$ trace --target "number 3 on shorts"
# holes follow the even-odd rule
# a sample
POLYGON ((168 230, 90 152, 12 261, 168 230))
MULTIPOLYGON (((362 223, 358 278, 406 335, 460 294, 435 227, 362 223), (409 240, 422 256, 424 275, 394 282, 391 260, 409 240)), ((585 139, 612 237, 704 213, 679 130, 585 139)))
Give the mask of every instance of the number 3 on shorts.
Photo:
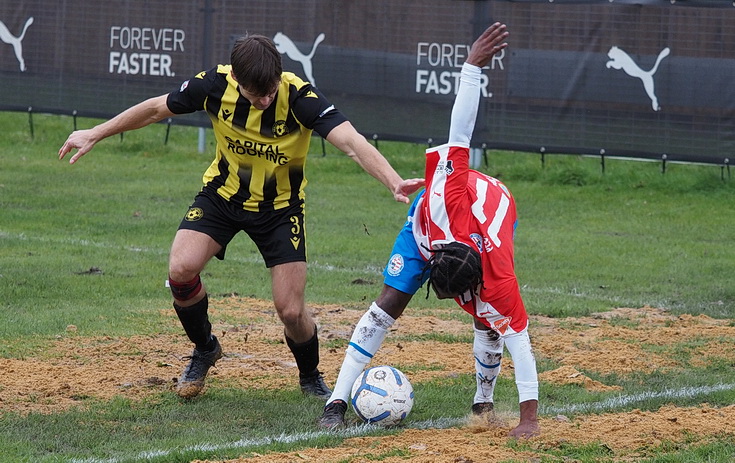
POLYGON ((301 232, 301 227, 300 220, 298 216, 292 216, 291 215, 290 220, 293 225, 292 229, 291 230, 294 236, 299 236, 301 232))

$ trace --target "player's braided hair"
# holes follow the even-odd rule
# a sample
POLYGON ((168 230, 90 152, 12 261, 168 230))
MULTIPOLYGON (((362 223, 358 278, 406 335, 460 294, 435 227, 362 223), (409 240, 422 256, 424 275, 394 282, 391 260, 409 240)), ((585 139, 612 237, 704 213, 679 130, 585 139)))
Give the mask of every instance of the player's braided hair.
POLYGON ((458 242, 451 242, 438 249, 431 250, 432 255, 427 264, 430 270, 429 283, 436 293, 455 296, 460 295, 469 290, 474 290, 482 281, 482 273, 481 258, 479 252, 468 245, 458 242))

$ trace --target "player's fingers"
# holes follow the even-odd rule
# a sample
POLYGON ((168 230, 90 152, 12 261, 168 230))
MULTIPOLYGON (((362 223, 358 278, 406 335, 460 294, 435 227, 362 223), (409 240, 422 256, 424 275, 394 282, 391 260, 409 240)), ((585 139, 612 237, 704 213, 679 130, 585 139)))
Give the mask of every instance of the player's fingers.
POLYGON ((500 22, 496 22, 488 26, 483 35, 489 35, 491 34, 501 26, 501 24, 500 22))
POLYGON ((490 39, 490 42, 494 45, 496 45, 502 42, 507 38, 509 34, 507 30, 505 30, 505 26, 503 24, 503 27, 495 30, 492 35, 490 39))
POLYGON ((495 22, 487 28, 483 36, 491 38, 503 33, 502 32, 506 30, 506 25, 502 23, 498 22, 495 22))
POLYGON ((494 42, 502 40, 508 35, 507 29, 507 25, 497 22, 496 22, 487 29, 483 35, 483 39, 490 42, 494 42))
MULTIPOLYGON (((73 164, 81 157, 86 154, 89 150, 89 148, 79 147, 81 148, 78 148, 76 153, 69 159, 69 164, 73 164)), ((70 148, 69 153, 71 150, 70 148)))
POLYGON ((409 202, 409 198, 403 194, 398 192, 394 193, 394 199, 395 201, 404 203, 408 204, 409 202))
POLYGON ((58 155, 60 160, 64 158, 73 148, 71 144, 67 141, 62 146, 59 150, 58 155))
POLYGON ((425 184, 425 180, 422 178, 411 178, 403 181, 399 186, 396 197, 397 199, 399 195, 407 198, 407 196, 417 191, 425 184))
POLYGON ((80 152, 82 151, 78 151, 70 158, 69 162, 70 164, 74 164, 84 153, 80 152))
POLYGON ((486 29, 486 30, 478 39, 474 45, 478 47, 478 51, 491 55, 495 54, 507 46, 507 43, 503 42, 509 35, 506 29, 506 25, 497 22, 486 29))

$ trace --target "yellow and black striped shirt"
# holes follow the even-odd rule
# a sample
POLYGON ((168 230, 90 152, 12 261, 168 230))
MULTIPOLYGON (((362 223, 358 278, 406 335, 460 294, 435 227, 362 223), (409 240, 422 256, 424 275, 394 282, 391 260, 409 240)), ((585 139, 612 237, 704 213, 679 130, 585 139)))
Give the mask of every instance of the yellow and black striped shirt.
POLYGON ((304 199, 304 189, 307 182, 303 171, 313 130, 324 137, 335 127, 347 120, 318 90, 292 73, 284 72, 274 102, 265 110, 256 109, 239 91, 237 82, 231 77, 231 65, 220 65, 210 70, 202 72, 182 84, 179 90, 169 93, 167 101, 169 109, 177 115, 205 109, 211 120, 216 140, 216 156, 203 177, 204 187, 250 211, 264 211, 280 209, 304 199))

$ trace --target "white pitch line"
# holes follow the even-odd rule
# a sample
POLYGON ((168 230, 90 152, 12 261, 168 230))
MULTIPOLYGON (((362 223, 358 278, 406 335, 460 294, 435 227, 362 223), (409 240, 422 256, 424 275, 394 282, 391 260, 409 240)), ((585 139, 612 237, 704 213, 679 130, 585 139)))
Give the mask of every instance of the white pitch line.
MULTIPOLYGON (((124 251, 146 253, 163 256, 168 256, 169 249, 112 244, 84 239, 68 238, 51 238, 44 236, 35 236, 22 233, 10 233, 0 230, 0 238, 9 238, 24 241, 33 241, 45 243, 62 244, 83 247, 90 247, 102 249, 114 249, 124 251)), ((620 301, 614 298, 603 298, 580 292, 575 289, 565 290, 555 287, 538 288, 527 285, 523 285, 521 289, 523 293, 552 294, 570 296, 583 299, 607 300, 613 304, 620 304, 620 301)), ((349 273, 360 272, 380 278, 384 267, 366 266, 362 268, 354 268, 338 267, 328 263, 322 263, 316 259, 308 263, 309 268, 317 269, 329 272, 349 273)), ((228 261, 252 264, 262 264, 262 259, 258 256, 244 258, 240 257, 227 257, 228 261)))
MULTIPOLYGON (((132 252, 147 253, 163 256, 168 256, 169 249, 112 244, 84 239, 68 238, 51 238, 44 236, 35 236, 24 233, 16 234, 7 232, 0 230, 0 238, 8 238, 23 241, 57 244, 104 249, 109 249, 132 252)), ((329 272, 339 272, 346 273, 359 272, 380 275, 383 269, 375 266, 367 266, 363 268, 353 268, 339 267, 329 264, 322 264, 315 260, 308 263, 309 267, 322 270, 329 272)), ((241 257, 227 257, 229 261, 254 264, 262 264, 262 259, 257 256, 243 258, 241 257)))
POLYGON ((0 230, 0 238, 7 238, 16 239, 22 241, 38 242, 56 244, 63 244, 84 247, 90 247, 104 249, 115 249, 133 252, 137 252, 152 253, 160 255, 164 255, 168 253, 166 250, 154 248, 119 245, 89 240, 85 239, 67 238, 60 239, 56 238, 51 238, 43 236, 30 236, 26 233, 14 234, 0 230))
MULTIPOLYGON (((61 244, 84 247, 90 247, 104 249, 115 249, 123 251, 147 253, 163 256, 168 256, 169 249, 142 247, 130 245, 120 245, 94 241, 85 239, 65 238, 61 239, 42 236, 31 236, 24 233, 19 234, 11 233, 0 230, 0 238, 9 238, 24 241, 33 241, 45 243, 61 244)), ((375 266, 368 266, 361 268, 351 268, 339 267, 316 260, 308 262, 308 267, 329 272, 352 273, 356 272, 365 273, 380 278, 384 268, 375 266)), ((576 289, 569 291, 558 288, 537 288, 526 285, 522 286, 522 292, 542 294, 552 294, 572 296, 580 298, 590 298, 599 299, 599 297, 580 293, 576 289)), ((245 258, 237 257, 228 257, 228 261, 253 264, 263 263, 259 256, 245 258)), ((615 298, 606 298, 613 303, 619 303, 615 298)))
POLYGON ((598 294, 594 294, 578 291, 576 287, 569 290, 565 290, 557 287, 535 287, 525 284, 521 286, 521 293, 526 294, 548 294, 564 296, 568 296, 579 299, 585 299, 606 301, 616 305, 623 304, 620 299, 610 296, 606 296, 598 294))
POLYGON ((637 402, 641 402, 654 399, 667 398, 671 399, 678 398, 691 398, 715 392, 726 391, 735 389, 735 384, 720 384, 711 386, 688 387, 677 389, 667 389, 657 392, 650 391, 632 395, 624 396, 622 395, 609 398, 600 402, 588 403, 574 404, 562 407, 540 407, 540 413, 547 415, 553 415, 557 414, 596 411, 607 409, 618 409, 637 402))
MULTIPOLYGON (((156 450, 141 452, 134 456, 105 459, 92 458, 88 459, 73 459, 70 463, 119 463, 123 461, 133 459, 139 461, 143 461, 191 451, 212 452, 231 449, 240 449, 282 443, 296 443, 330 435, 336 435, 346 437, 358 437, 380 428, 373 425, 364 424, 337 431, 320 431, 290 434, 283 434, 273 437, 266 437, 251 439, 243 439, 229 443, 216 445, 210 444, 203 444, 172 450, 156 450)), ((713 386, 688 387, 679 389, 668 389, 658 392, 647 392, 633 395, 613 397, 602 401, 586 404, 578 404, 562 407, 541 407, 541 414, 546 415, 619 408, 641 401, 659 398, 691 398, 710 393, 735 389, 735 384, 722 384, 713 386)), ((458 418, 439 418, 413 423, 409 429, 445 429, 466 422, 465 416, 458 418)))
MULTIPOLYGON (((251 439, 243 439, 230 443, 214 445, 210 444, 201 444, 173 450, 157 450, 141 452, 134 456, 105 459, 92 458, 88 459, 73 459, 70 463, 118 463, 122 461, 133 459, 138 461, 143 460, 148 460, 191 451, 198 451, 211 452, 232 449, 240 449, 282 443, 294 443, 331 435, 347 437, 358 437, 380 428, 373 425, 364 424, 337 431, 320 431, 290 434, 283 434, 276 436, 251 439)), ((436 426, 426 426, 429 427, 439 427, 435 425, 442 424, 446 427, 454 424, 460 420, 437 420, 430 422, 436 426)))

